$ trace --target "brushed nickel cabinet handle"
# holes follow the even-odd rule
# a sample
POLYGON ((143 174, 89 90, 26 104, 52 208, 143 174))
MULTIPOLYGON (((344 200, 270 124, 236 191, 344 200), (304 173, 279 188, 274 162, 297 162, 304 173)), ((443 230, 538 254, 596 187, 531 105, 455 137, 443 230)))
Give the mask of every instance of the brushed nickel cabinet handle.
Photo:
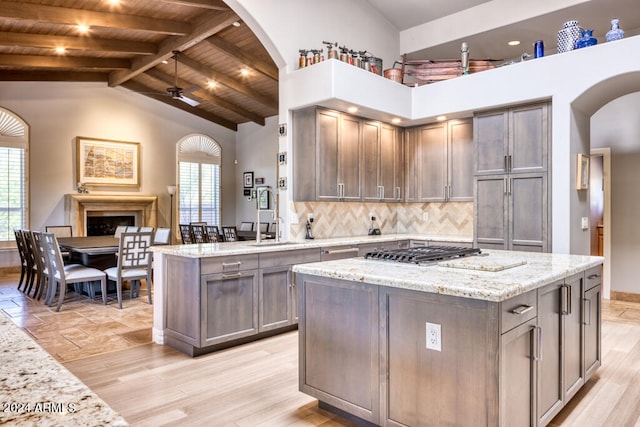
POLYGON ((534 306, 524 304, 512 310, 512 313, 517 315, 521 315, 526 313, 534 309, 534 306))
POLYGON ((587 279, 592 280, 600 277, 600 274, 596 274, 598 273, 590 275, 587 278, 587 279))
POLYGON ((236 273, 230 274, 223 274, 222 278, 223 280, 226 279, 238 278, 242 276, 242 273, 240 272, 236 273))
POLYGON ((585 307, 584 309, 585 313, 585 319, 584 324, 587 325, 591 325, 591 311, 592 307, 591 305, 592 303, 590 299, 584 299, 585 307), (589 308, 587 309, 586 307, 586 303, 589 303, 589 308), (588 318, 587 316, 588 314, 588 318))

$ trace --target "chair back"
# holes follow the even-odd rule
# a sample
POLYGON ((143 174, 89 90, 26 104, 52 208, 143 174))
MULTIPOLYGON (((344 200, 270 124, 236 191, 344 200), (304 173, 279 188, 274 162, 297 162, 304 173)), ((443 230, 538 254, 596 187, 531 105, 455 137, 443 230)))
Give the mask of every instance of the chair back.
POLYGON ((254 226, 254 223, 252 222, 242 221, 239 228, 240 231, 252 231, 254 226))
POLYGON ((230 242, 237 241, 238 239, 236 226, 222 226, 223 233, 223 237, 225 242, 230 242))
POLYGON ((50 278, 58 280, 62 286, 66 284, 65 279, 64 264, 61 252, 55 234, 46 232, 41 234, 45 242, 46 254, 45 254, 50 270, 50 278))
POLYGON ((208 241, 206 232, 204 226, 199 224, 191 224, 190 226, 191 236, 192 234, 192 239, 194 243, 207 243, 208 241))
POLYGON ((262 223, 262 221, 259 225, 259 231, 262 233, 264 233, 268 232, 268 228, 269 224, 267 223, 262 223))
POLYGON ((58 238, 63 237, 73 237, 72 226, 70 225, 54 225, 52 226, 45 226, 45 231, 51 233, 52 233, 58 237, 58 238))
POLYGON ((160 227, 162 228, 157 228, 154 235, 154 242, 153 240, 154 245, 166 245, 170 243, 170 229, 168 228, 164 228, 160 227))
POLYGON ((153 242, 153 233, 149 232, 125 232, 121 234, 119 243, 118 266, 119 271, 131 269, 147 269, 150 275, 152 264, 152 252, 150 249, 153 242))
POLYGON ((188 224, 180 224, 179 227, 181 235, 182 243, 185 244, 192 244, 193 242, 190 225, 188 224))
POLYGON ((36 264, 39 271, 44 273, 48 266, 48 261, 46 251, 46 244, 42 235, 43 233, 39 231, 31 231, 31 235, 35 258, 36 264))
POLYGON ((21 264, 26 267, 29 266, 30 257, 27 252, 27 249, 25 245, 24 236, 24 231, 19 229, 15 229, 14 231, 16 243, 21 261, 21 264))
MULTIPOLYGON (((136 231, 145 232, 153 232, 154 230, 154 228, 152 227, 141 227, 136 231)), ((129 231, 128 229, 127 231, 129 231)))
POLYGON ((218 226, 213 225, 210 225, 206 226, 206 231, 208 239, 208 241, 213 243, 220 242, 221 240, 218 226))
POLYGON ((32 237, 31 238, 32 232, 29 230, 23 230, 23 237, 24 243, 26 250, 27 261, 28 265, 32 268, 37 268, 38 265, 36 260, 37 256, 35 246, 32 237))

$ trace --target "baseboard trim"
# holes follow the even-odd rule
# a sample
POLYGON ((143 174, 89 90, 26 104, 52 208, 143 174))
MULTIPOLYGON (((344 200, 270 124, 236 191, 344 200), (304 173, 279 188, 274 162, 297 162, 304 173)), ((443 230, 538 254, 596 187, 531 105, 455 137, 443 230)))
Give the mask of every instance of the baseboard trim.
POLYGON ((0 277, 6 277, 11 276, 17 274, 19 274, 21 270, 21 266, 12 266, 10 267, 0 267, 0 277))
POLYGON ((640 303, 640 294, 636 293, 623 292, 617 291, 611 291, 611 300, 623 301, 628 302, 640 303))

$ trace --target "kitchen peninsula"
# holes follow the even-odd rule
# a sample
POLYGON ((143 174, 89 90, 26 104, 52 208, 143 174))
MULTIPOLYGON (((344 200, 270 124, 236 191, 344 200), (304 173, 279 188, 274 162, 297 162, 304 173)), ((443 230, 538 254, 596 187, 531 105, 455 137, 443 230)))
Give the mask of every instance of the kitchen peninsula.
POLYGON ((318 399, 321 407, 383 426, 422 425, 527 426, 548 424, 600 365, 600 298, 602 257, 484 250, 480 255, 421 265, 357 258, 293 266, 299 294, 299 390, 318 399))

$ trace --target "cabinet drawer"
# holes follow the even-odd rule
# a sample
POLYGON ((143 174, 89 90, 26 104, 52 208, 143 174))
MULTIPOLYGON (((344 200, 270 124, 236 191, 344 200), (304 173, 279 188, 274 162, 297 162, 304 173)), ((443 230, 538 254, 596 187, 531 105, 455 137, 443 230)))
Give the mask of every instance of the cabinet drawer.
POLYGON ((349 258, 358 257, 359 251, 358 246, 349 245, 340 246, 328 247, 322 248, 321 253, 321 261, 325 261, 342 259, 349 258))
POLYGON ((201 274, 203 275, 215 273, 225 273, 251 269, 257 269, 259 264, 259 258, 258 253, 254 255, 247 255, 225 256, 205 258, 201 259, 201 274))
POLYGON ((261 268, 277 266, 300 264, 320 261, 320 248, 311 248, 309 249, 304 249, 288 251, 265 253, 260 254, 259 262, 261 268))
POLYGON ((512 298, 501 303, 501 333, 504 333, 537 316, 537 290, 533 290, 523 294, 512 298))
POLYGON ((599 285, 601 285, 602 281, 602 266, 598 266, 585 271, 585 285, 584 290, 586 291, 591 289, 599 285))

